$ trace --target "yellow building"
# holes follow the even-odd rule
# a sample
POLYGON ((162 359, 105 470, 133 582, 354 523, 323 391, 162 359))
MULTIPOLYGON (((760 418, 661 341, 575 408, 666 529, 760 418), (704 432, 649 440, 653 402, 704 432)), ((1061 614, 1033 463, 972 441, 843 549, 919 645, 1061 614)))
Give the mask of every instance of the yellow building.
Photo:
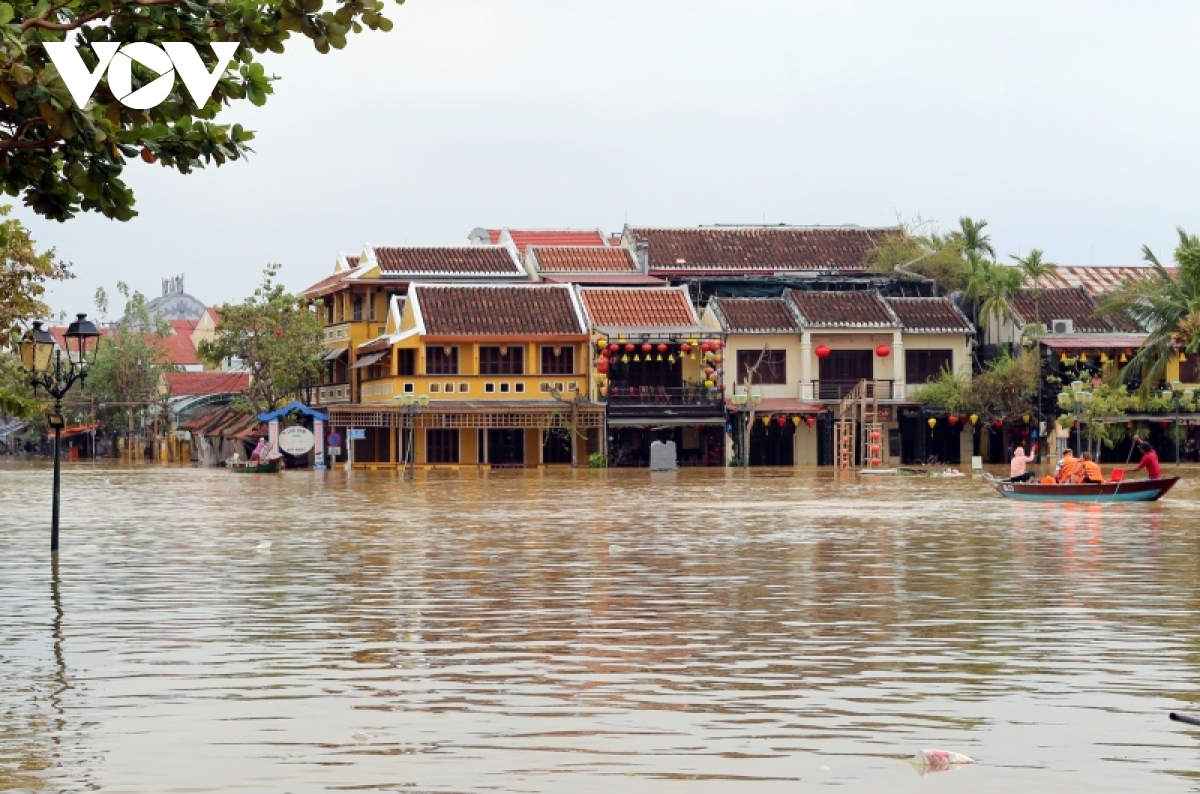
MULTIPOLYGON (((972 325, 947 298, 885 298, 875 291, 787 291, 779 298, 713 298, 704 312, 703 322, 726 336, 728 399, 734 412, 744 418, 753 410, 755 422, 750 428, 750 465, 832 464, 833 423, 843 398, 862 381, 867 381, 881 422, 880 465, 892 465, 935 457, 944 462, 958 462, 970 453, 970 438, 961 427, 944 422, 930 429, 912 394, 945 367, 957 372, 969 371, 972 325)), ((738 421, 739 432, 747 431, 738 421)))
POLYGON ((411 284, 406 298, 394 297, 381 336, 355 348, 359 400, 354 404, 330 406, 332 427, 366 430, 353 452, 355 463, 467 466, 518 466, 569 465, 586 461, 589 448, 598 446, 604 408, 588 400, 588 332, 577 297, 570 285, 411 284))

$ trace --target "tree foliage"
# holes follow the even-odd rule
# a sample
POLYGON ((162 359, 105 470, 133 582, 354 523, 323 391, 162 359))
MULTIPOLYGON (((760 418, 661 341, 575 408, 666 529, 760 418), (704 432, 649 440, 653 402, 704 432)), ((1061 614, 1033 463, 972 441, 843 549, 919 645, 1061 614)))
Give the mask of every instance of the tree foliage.
POLYGON ((13 349, 31 320, 47 317, 50 311, 44 300, 47 283, 72 278, 69 264, 56 260, 54 248, 39 252, 27 228, 17 219, 7 218, 12 209, 10 205, 0 206, 0 229, 0 349, 13 349))
POLYGON ((1004 355, 987 363, 979 374, 972 377, 967 372, 953 373, 948 368, 914 394, 915 401, 955 415, 977 414, 985 420, 1009 419, 1032 411, 1037 388, 1037 359, 1032 356, 1015 357, 1004 355))
MULTIPOLYGON (((95 363, 88 371, 87 387, 99 403, 132 403, 136 405, 115 405, 109 417, 117 428, 127 426, 129 413, 138 414, 158 399, 162 375, 176 368, 167 361, 165 341, 171 331, 169 325, 160 318, 151 316, 147 310, 145 297, 139 292, 132 291, 123 283, 117 283, 118 292, 126 301, 122 316, 111 331, 104 333, 100 340, 95 363)), ((107 305, 107 297, 103 290, 98 290, 96 304, 102 316, 107 305)))
POLYGON ((1099 303, 1098 311, 1102 313, 1125 312, 1149 332, 1147 339, 1121 372, 1125 379, 1143 378, 1144 389, 1150 389, 1164 377, 1169 362, 1182 350, 1189 354, 1200 354, 1200 238, 1178 227, 1179 243, 1174 252, 1174 258, 1179 267, 1177 277, 1171 274, 1148 247, 1143 247, 1144 258, 1153 268, 1153 276, 1128 281, 1099 303))
POLYGON ((247 407, 257 413, 267 412, 290 401, 309 378, 317 378, 324 368, 320 355, 323 337, 323 324, 318 312, 274 281, 281 266, 273 264, 265 267, 262 285, 241 304, 225 304, 216 308, 220 317, 216 340, 200 342, 199 354, 211 365, 217 367, 232 363, 242 366, 251 376, 249 389, 244 396, 247 407))
MULTIPOLYGON (((0 184, 7 195, 23 194, 25 204, 41 215, 62 221, 82 209, 125 221, 135 215, 134 196, 121 177, 131 157, 183 172, 247 157, 253 134, 240 125, 214 122, 219 111, 245 101, 262 106, 274 89, 258 57, 265 53, 282 53, 292 33, 305 36, 320 53, 345 47, 348 35, 368 29, 389 31, 393 23, 383 15, 384 0, 225 0, 213 3, 185 0, 9 0, 0 3, 0 164, 0 184), (73 38, 89 72, 100 62, 89 44, 101 42, 193 43, 206 69, 212 72, 219 59, 208 45, 218 42, 238 43, 235 59, 205 103, 199 106, 178 80, 165 102, 146 111, 124 107, 104 77, 84 108, 77 106, 43 44, 73 38)), ((136 90, 159 76, 135 62, 132 87, 136 90)))

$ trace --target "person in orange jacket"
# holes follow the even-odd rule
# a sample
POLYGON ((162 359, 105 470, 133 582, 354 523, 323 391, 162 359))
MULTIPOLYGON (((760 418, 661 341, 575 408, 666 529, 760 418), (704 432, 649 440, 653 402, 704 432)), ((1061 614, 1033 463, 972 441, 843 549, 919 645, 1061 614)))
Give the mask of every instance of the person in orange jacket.
POLYGON ((1104 478, 1101 467, 1093 459, 1091 452, 1083 452, 1082 459, 1078 467, 1077 477, 1079 482, 1095 484, 1103 484, 1104 478))
POLYGON ((1073 449, 1067 448, 1064 452, 1060 462, 1058 471, 1056 476, 1057 482, 1061 484, 1073 482, 1076 475, 1079 469, 1079 460, 1074 457, 1073 449))

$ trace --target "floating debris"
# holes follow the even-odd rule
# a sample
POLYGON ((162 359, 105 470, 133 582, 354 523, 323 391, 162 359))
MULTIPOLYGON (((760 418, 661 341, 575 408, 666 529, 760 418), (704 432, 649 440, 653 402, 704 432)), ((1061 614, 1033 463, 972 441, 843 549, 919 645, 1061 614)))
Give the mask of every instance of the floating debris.
POLYGON ((918 767, 921 773, 947 771, 963 765, 974 764, 974 759, 965 755, 945 750, 932 749, 924 749, 911 759, 911 763, 918 767))

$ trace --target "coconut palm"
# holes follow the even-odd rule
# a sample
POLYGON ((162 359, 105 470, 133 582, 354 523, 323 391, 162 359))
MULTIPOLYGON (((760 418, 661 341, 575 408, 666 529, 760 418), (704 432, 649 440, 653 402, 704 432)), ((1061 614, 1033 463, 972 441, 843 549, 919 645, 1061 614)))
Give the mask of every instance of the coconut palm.
POLYGON ((1179 266, 1178 274, 1173 276, 1147 246, 1143 247, 1144 258, 1153 268, 1153 274, 1145 278, 1130 280, 1100 303, 1099 311, 1103 313, 1125 312, 1148 331, 1149 337, 1121 372, 1123 378, 1143 377, 1143 390, 1148 390, 1163 378, 1169 362, 1182 350, 1190 354, 1200 353, 1200 237, 1188 234, 1183 228, 1178 228, 1179 243, 1174 252, 1174 260, 1179 266))
POLYGON ((962 238, 964 251, 968 253, 987 254, 994 260, 996 256, 995 251, 990 241, 990 235, 983 233, 983 229, 989 224, 986 220, 974 221, 970 217, 964 216, 959 218, 960 233, 962 238))
POLYGON ((1014 259, 1026 278, 1032 281, 1035 312, 1035 321, 1040 327, 1040 305, 1041 279, 1052 274, 1057 269, 1057 264, 1045 260, 1043 251, 1035 248, 1031 250, 1027 256, 1022 258, 1015 255, 1010 255, 1010 259, 1014 259))

